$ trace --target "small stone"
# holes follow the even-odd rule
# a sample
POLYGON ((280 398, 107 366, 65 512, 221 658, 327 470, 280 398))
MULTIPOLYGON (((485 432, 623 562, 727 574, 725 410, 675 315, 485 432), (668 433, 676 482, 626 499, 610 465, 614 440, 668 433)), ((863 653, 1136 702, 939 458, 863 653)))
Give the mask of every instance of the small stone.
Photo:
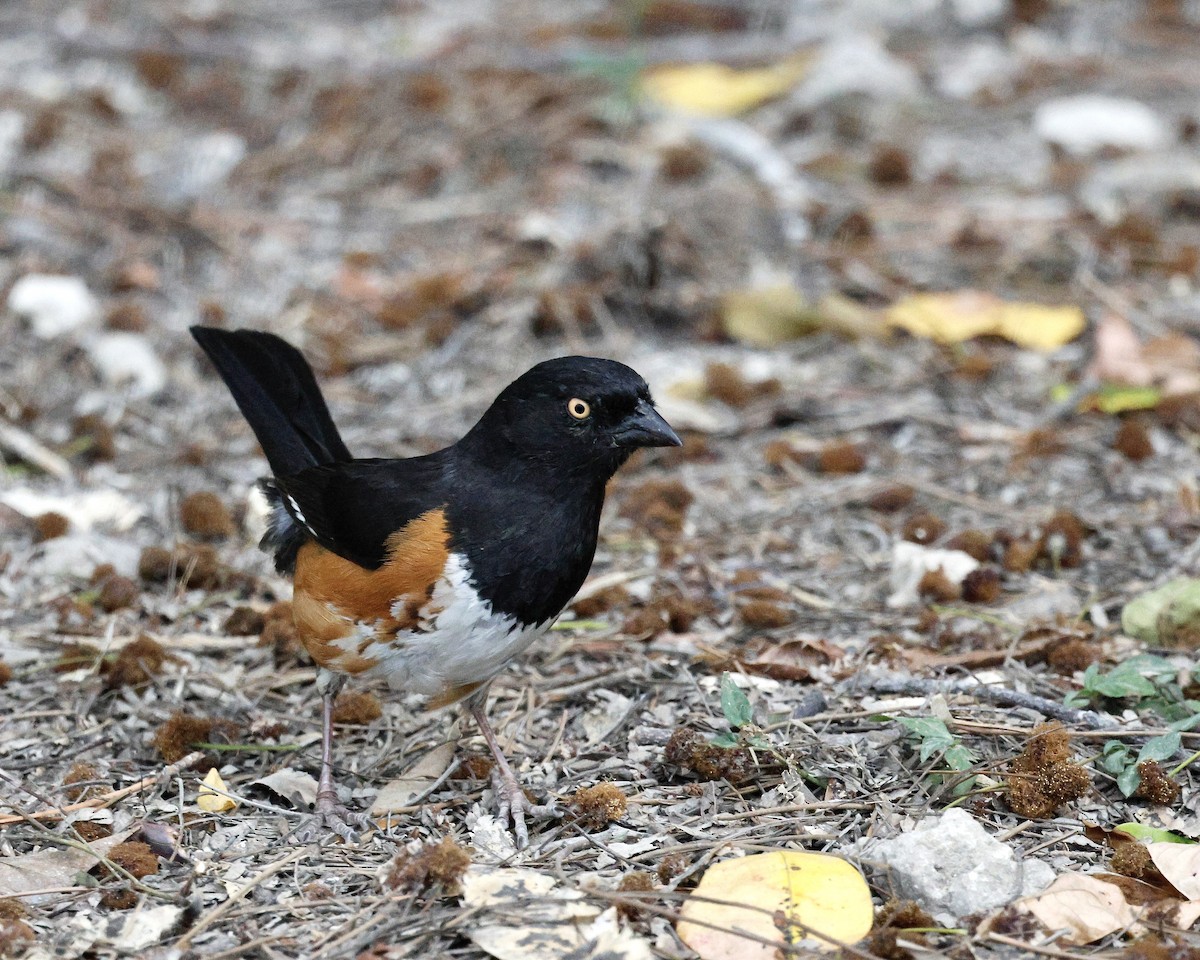
POLYGON ((43 274, 27 274, 16 281, 8 295, 7 304, 11 311, 30 320, 33 334, 40 339, 53 339, 94 321, 99 315, 99 304, 82 279, 77 277, 43 274))
POLYGON ((848 34, 829 41, 819 54, 797 94, 798 101, 805 106, 813 106, 857 94, 890 101, 912 97, 920 90, 920 80, 915 69, 886 50, 878 40, 866 34, 848 34))
POLYGON ((144 336, 127 332, 108 332, 97 337, 87 345, 88 355, 103 379, 111 385, 129 385, 135 396, 144 397, 158 393, 165 387, 167 380, 166 368, 144 336))
POLYGON ((1011 94, 1017 69, 1017 60, 1008 48, 993 38, 966 44, 962 49, 951 51, 938 66, 935 78, 935 84, 940 94, 948 98, 967 101, 982 95, 998 98, 1011 94))
POLYGON ((1127 151, 1148 151, 1162 148, 1169 143, 1171 135, 1164 121, 1146 105, 1136 100, 1095 94, 1084 94, 1050 100, 1040 105, 1034 114, 1034 129, 1043 140, 1056 145, 1074 156, 1090 156, 1104 149, 1127 151))
POLYGON ((1022 896, 1039 892, 1054 879, 1054 870, 1039 860, 1017 861, 1011 846, 994 838, 965 810, 954 808, 938 816, 927 817, 910 831, 894 838, 862 844, 862 852, 872 859, 886 864, 896 895, 916 901, 940 922, 952 923, 960 917, 992 910, 1022 896))

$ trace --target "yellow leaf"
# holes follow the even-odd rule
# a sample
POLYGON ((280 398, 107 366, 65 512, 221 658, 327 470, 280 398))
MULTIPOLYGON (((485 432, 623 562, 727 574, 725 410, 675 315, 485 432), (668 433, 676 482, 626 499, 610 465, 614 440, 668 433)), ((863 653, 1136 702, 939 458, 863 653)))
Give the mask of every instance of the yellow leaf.
POLYGON ((726 334, 735 339, 753 346, 769 347, 810 334, 821 326, 821 317, 796 288, 786 283, 774 286, 750 289, 728 293, 723 299, 721 307, 722 324, 726 334))
POLYGON ((677 931, 681 939, 705 960, 775 960, 784 945, 832 951, 842 944, 855 944, 871 930, 874 912, 868 887, 860 872, 844 859, 828 855, 794 851, 777 851, 717 863, 708 869, 691 897, 683 905, 677 931), (777 913, 788 921, 783 930, 776 923, 777 913), (748 939, 746 935, 768 941, 748 939))
POLYGON ((1122 386, 1105 386, 1098 393, 1091 396, 1083 406, 1087 408, 1093 407, 1103 413, 1112 414, 1138 410, 1155 409, 1162 400, 1162 391, 1154 387, 1122 386))
POLYGON ((890 334, 878 310, 864 305, 838 293, 827 293, 818 303, 816 308, 821 318, 823 328, 853 339, 868 337, 885 337, 890 334))
POLYGON ((695 114, 724 117, 734 116, 786 92, 804 76, 809 60, 808 56, 798 56, 768 67, 738 70, 716 63, 702 63, 654 68, 643 75, 641 88, 650 97, 665 105, 695 114))
POLYGON ((203 810, 213 813, 227 812, 236 808, 237 802, 232 798, 216 791, 223 791, 228 792, 228 788, 216 768, 211 768, 209 772, 204 779, 197 798, 197 805, 203 810))
POLYGON ((1018 345, 1046 351, 1052 350, 1074 339, 1084 330, 1085 322, 1082 311, 1076 306, 1055 307, 1029 303, 1010 303, 983 292, 967 290, 957 292, 910 295, 887 310, 887 322, 915 335, 947 343, 959 343, 978 336, 991 335, 1002 337, 1018 345))

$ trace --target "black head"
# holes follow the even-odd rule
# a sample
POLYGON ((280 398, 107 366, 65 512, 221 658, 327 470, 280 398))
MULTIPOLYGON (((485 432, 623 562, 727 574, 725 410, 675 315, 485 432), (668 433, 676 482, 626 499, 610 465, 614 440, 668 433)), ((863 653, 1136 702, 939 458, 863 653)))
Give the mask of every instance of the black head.
POLYGON ((680 439, 654 408, 647 384, 635 371, 619 362, 591 357, 565 357, 539 363, 505 388, 463 442, 483 450, 506 449, 522 462, 543 464, 567 473, 587 473, 604 481, 639 447, 682 445, 680 439))

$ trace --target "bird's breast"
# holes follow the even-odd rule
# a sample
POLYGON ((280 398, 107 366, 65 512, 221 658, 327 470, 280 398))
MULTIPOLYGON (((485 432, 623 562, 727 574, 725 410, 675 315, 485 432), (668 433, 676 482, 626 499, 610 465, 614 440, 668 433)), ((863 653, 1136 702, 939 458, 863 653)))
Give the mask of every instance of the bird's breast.
POLYGON ((300 638, 318 665, 337 672, 384 678, 395 688, 432 697, 438 702, 451 702, 486 682, 548 627, 553 618, 531 623, 497 610, 475 587, 468 557, 449 548, 443 511, 430 511, 393 535, 388 560, 377 570, 367 570, 311 542, 302 547, 297 558, 293 610, 300 638))

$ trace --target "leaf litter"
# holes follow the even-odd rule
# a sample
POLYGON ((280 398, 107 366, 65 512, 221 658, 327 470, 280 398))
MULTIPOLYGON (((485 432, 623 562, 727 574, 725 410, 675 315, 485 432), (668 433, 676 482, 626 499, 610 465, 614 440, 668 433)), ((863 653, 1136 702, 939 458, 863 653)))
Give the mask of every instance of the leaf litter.
MULTIPOLYGON (((1085 881, 1054 892, 1068 914, 1091 898, 1143 924, 1189 925, 1191 855, 1160 852, 1161 830, 1194 837, 1197 697, 1189 590, 1197 573, 1197 353, 1191 283, 1199 244, 1187 154, 1196 84, 1181 5, 992 4, 951 6, 878 24, 786 6, 755 20, 733 5, 683 2, 554 12, 539 3, 479 22, 437 8, 316 7, 282 22, 271 5, 153 3, 161 44, 118 8, 6 10, 5 30, 26 53, 0 69, 0 178, 8 198, 0 228, 0 503, 0 876, 24 912, 0 913, 0 940, 67 957, 187 949, 206 955, 502 957, 534 929, 526 902, 562 904, 537 921, 544 948, 681 957, 678 919, 704 879, 760 856, 829 853, 866 876, 884 945, 1011 956, 1055 947, 1062 914, 914 932, 891 922, 889 873, 853 854, 863 836, 902 837, 947 805, 966 810, 1021 859, 1085 881), (194 320, 283 332, 312 357, 352 448, 368 455, 420 454, 459 436, 520 363, 569 352, 617 356, 644 371, 687 444, 643 457, 615 482, 585 606, 496 682, 490 710, 529 790, 567 814, 536 824, 534 847, 518 854, 492 810, 482 743, 441 714, 379 689, 343 702, 337 758, 345 802, 380 818, 357 845, 296 842, 313 802, 320 730, 313 671, 289 626, 288 587, 255 549, 262 517, 251 487, 263 466, 247 430, 182 333, 194 320), (1156 136, 1170 169, 1128 144, 1069 158, 1037 138, 1027 107, 1093 81, 1119 84, 1177 127, 1156 136), (673 82, 709 118, 654 105, 655 75, 673 82), (1117 854, 1088 833, 1131 824, 1150 832, 1117 854), (510 899, 470 901, 471 878, 501 871, 510 899), (1050 718, 1061 721, 1070 749, 1030 757, 1050 718), (1089 59, 1079 45, 1103 25, 1110 57, 1089 59), (1011 803, 1017 778, 1036 793, 1011 803)), ((1123 950, 1131 929, 1110 920, 1074 934, 1123 950)))

